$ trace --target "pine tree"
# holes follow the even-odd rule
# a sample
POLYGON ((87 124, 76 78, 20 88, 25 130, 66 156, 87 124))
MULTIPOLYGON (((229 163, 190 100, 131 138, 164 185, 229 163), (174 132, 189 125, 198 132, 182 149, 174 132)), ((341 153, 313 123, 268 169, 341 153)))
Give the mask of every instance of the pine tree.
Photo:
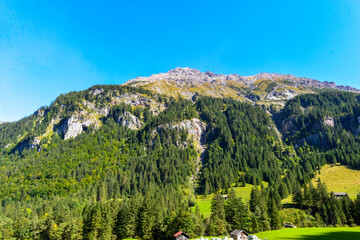
POLYGON ((298 204, 299 207, 302 208, 304 204, 304 195, 299 183, 296 183, 295 186, 293 196, 293 202, 297 204, 298 204))
POLYGON ((277 207, 277 205, 274 199, 273 198, 270 202, 269 211, 270 223, 271 229, 276 230, 281 228, 282 226, 282 222, 279 211, 277 207))
POLYGON ((216 216, 218 219, 223 220, 225 219, 225 201, 221 194, 218 192, 216 192, 211 202, 211 215, 212 217, 216 216))

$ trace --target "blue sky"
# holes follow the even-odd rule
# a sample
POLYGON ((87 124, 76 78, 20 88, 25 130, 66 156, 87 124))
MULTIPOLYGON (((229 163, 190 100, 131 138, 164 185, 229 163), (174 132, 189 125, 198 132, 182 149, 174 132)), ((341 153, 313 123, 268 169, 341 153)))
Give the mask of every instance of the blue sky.
POLYGON ((34 1, 0 0, 0 121, 14 121, 31 114, 41 106, 48 105, 60 94, 85 89, 96 84, 119 84, 138 76, 144 76, 167 71, 176 67, 188 67, 225 74, 236 73, 242 75, 252 75, 262 72, 274 72, 312 78, 360 88, 360 0, 259 0, 213 1, 209 0, 125 1, 80 1, 57 0, 47 1, 34 1))

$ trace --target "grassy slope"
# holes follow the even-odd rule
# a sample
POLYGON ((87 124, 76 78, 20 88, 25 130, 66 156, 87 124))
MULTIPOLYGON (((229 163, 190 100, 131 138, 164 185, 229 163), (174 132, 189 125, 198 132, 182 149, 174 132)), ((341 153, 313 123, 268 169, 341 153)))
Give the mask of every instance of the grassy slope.
POLYGON ((316 186, 318 178, 320 178, 322 182, 325 182, 329 191, 338 192, 347 192, 351 198, 355 198, 360 191, 360 171, 347 168, 346 166, 338 165, 332 167, 328 164, 321 168, 321 174, 317 173, 316 177, 311 182, 316 186))
POLYGON ((356 240, 360 239, 360 227, 352 228, 306 228, 288 229, 284 229, 275 231, 263 232, 256 234, 259 238, 263 239, 267 238, 267 240, 290 240, 294 239, 305 240, 356 240))
MULTIPOLYGON (((360 191, 360 170, 349 169, 348 167, 341 165, 333 165, 327 164, 321 168, 320 175, 318 172, 316 176, 312 181, 313 185, 316 187, 318 179, 320 178, 322 182, 325 182, 327 186, 329 193, 330 191, 337 192, 345 192, 349 194, 350 198, 354 199, 360 191)), ((288 203, 292 203, 292 197, 291 195, 282 201, 283 204, 288 203)))

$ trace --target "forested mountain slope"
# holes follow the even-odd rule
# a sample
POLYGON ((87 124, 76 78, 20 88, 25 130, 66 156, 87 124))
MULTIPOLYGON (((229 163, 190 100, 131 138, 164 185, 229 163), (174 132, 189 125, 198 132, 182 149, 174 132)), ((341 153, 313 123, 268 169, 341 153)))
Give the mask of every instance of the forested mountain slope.
POLYGON ((328 162, 339 162, 360 170, 359 155, 360 105, 360 100, 359 95, 348 93, 327 92, 322 94, 314 95, 316 94, 298 96, 287 102, 285 108, 275 117, 280 131, 283 135, 283 137, 288 144, 292 144, 302 152, 309 147, 325 157, 328 162))
MULTIPOLYGON (((40 239, 119 239, 138 236, 144 239, 169 239, 175 231, 182 229, 194 235, 207 234, 221 234, 233 228, 242 228, 252 232, 281 228, 281 200, 294 192, 300 207, 312 207, 312 215, 318 214, 315 224, 360 224, 354 215, 340 215, 345 212, 341 206, 335 206, 339 213, 333 219, 311 201, 304 202, 301 194, 320 167, 327 163, 339 162, 359 170, 359 98, 356 94, 338 91, 300 95, 286 102, 284 108, 270 115, 260 107, 248 102, 237 101, 235 97, 223 98, 227 95, 207 96, 201 92, 186 99, 139 87, 133 81, 125 85, 95 86, 83 91, 59 96, 49 107, 42 107, 32 115, 14 123, 2 123, 0 129, 0 238, 40 239), (246 205, 230 191, 230 201, 225 204, 219 192, 229 192, 230 186, 247 184, 261 185, 264 180, 269 183, 267 188, 254 188, 250 202, 246 205), (211 219, 203 218, 200 212, 191 212, 196 194, 215 194, 211 219), (242 215, 236 215, 240 210, 242 215)), ((297 87, 313 93, 314 86, 304 88, 306 80, 288 76, 297 87)), ((333 202, 322 190, 322 200, 326 206, 333 202)), ((209 77, 222 79, 225 77, 207 73, 209 77)), ((273 76, 266 81, 275 81, 273 76)), ((252 78, 241 78, 250 82, 252 78)), ((310 84, 320 83, 308 80, 310 84)))

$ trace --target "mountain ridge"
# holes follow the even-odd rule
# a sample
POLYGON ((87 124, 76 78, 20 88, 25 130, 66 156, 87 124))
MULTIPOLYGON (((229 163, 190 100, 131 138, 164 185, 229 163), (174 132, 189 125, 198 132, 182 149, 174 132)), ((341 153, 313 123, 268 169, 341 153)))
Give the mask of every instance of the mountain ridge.
POLYGON ((293 98, 294 96, 305 93, 314 93, 318 89, 332 89, 360 93, 360 90, 350 86, 337 85, 333 82, 323 82, 313 79, 291 75, 264 72, 251 76, 243 76, 236 74, 231 74, 227 75, 214 73, 209 71, 201 72, 199 70, 186 67, 182 68, 178 67, 165 73, 154 74, 148 77, 138 77, 124 83, 124 85, 128 85, 136 87, 140 86, 158 93, 170 95, 176 97, 177 95, 189 99, 197 94, 219 97, 228 97, 240 100, 255 102, 266 100, 274 101, 278 100, 282 101, 293 98))

